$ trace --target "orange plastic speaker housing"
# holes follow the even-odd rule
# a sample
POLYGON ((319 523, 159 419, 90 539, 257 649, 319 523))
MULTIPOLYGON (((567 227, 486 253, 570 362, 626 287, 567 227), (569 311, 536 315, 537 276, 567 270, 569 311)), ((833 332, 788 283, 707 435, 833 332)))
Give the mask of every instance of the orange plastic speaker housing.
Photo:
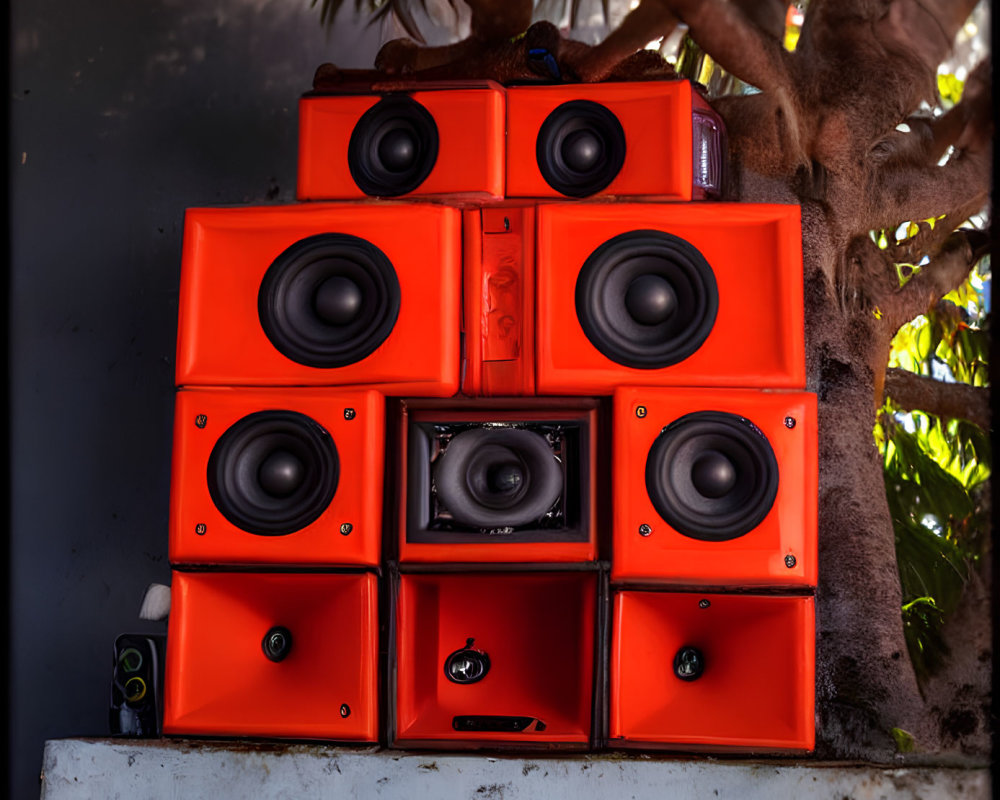
POLYGON ((817 578, 817 507, 818 485, 817 438, 817 401, 814 393, 737 390, 658 389, 629 387, 616 390, 613 401, 613 478, 614 506, 612 580, 619 583, 712 586, 815 586, 817 578), (777 492, 762 521, 748 532, 726 540, 707 540, 680 533, 659 515, 647 489, 646 472, 650 451, 666 427, 687 416, 704 412, 720 412, 747 420, 765 437, 777 464, 777 492))
POLYGON ((384 400, 377 391, 350 391, 313 388, 275 389, 214 388, 181 390, 176 397, 170 515, 169 558, 175 564, 340 565, 379 565, 381 537, 384 418, 384 400), (339 474, 330 504, 316 504, 317 518, 300 529, 265 536, 240 527, 219 509, 211 494, 208 477, 212 455, 225 433, 253 414, 276 410, 291 412, 315 420, 329 435, 335 448, 339 474))
POLYGON ((705 117, 717 131, 722 129, 717 117, 686 80, 660 82, 618 83, 512 87, 507 89, 507 198, 528 197, 547 198, 568 196, 546 180, 538 160, 539 135, 550 116, 566 103, 596 104, 605 108, 617 120, 624 142, 623 163, 608 184, 594 192, 578 193, 571 196, 638 195, 684 201, 700 198, 718 189, 723 153, 706 153, 707 148, 722 148, 721 136, 707 142, 705 128, 692 113, 705 117), (716 176, 695 182, 694 166, 696 159, 699 164, 711 162, 716 176))
POLYGON ((537 211, 536 377, 538 394, 608 394, 618 385, 804 388, 805 382, 804 330, 800 214, 798 206, 718 203, 678 204, 559 204, 540 205, 537 211), (700 252, 711 269, 718 294, 717 312, 705 338, 689 356, 662 368, 638 368, 622 364, 601 353, 585 332, 578 313, 576 294, 582 268, 594 252, 620 235, 651 230, 656 237, 682 240, 700 252))
POLYGON ((721 751, 808 751, 814 748, 815 620, 812 596, 767 596, 621 591, 614 598, 612 625, 609 739, 613 746, 721 751), (674 672, 675 660, 684 648, 695 648, 702 657, 703 672, 693 680, 681 680, 674 672))
POLYGON ((462 388, 463 393, 472 396, 529 396, 535 394, 534 335, 534 243, 535 209, 531 206, 499 206, 465 211, 464 216, 464 308, 465 354, 462 388))
POLYGON ((186 215, 181 284, 176 379, 178 385, 376 385, 389 393, 416 396, 452 396, 458 389, 460 349, 461 289, 461 216, 457 209, 425 204, 347 203, 218 209, 190 209, 186 215), (338 234, 372 244, 391 262, 399 287, 399 313, 386 338, 371 353, 354 362, 336 367, 310 366, 283 354, 264 331, 259 311, 261 285, 273 262, 297 243, 324 234, 338 234))
POLYGON ((597 602, 597 574, 592 572, 530 573, 404 574, 399 577, 395 622, 395 738, 396 745, 425 746, 447 742, 448 747, 460 746, 460 742, 532 746, 558 744, 585 747, 591 739, 597 602), (489 669, 481 679, 473 683, 455 683, 446 676, 446 664, 453 653, 468 648, 487 654, 489 669), (455 717, 510 716, 526 718, 527 731, 455 730, 455 717))
MULTIPOLYGON (((391 196, 422 197, 447 195, 449 200, 483 200, 504 197, 505 96, 502 86, 489 81, 470 81, 443 84, 436 90, 433 83, 422 90, 387 96, 411 98, 429 113, 437 132, 437 155, 429 174, 413 190, 391 196)), ((352 176, 349 160, 350 141, 360 119, 384 98, 379 95, 310 95, 302 98, 299 105, 299 154, 297 195, 300 200, 357 199, 368 197, 352 176)))
POLYGON ((165 733, 222 736, 256 736, 374 742, 378 737, 377 684, 378 623, 377 584, 374 574, 188 573, 174 571, 167 646, 164 723, 165 733), (276 626, 286 629, 292 644, 283 658, 275 661, 264 652, 264 639, 276 626))
POLYGON ((398 558, 401 563, 571 563, 592 561, 597 558, 598 538, 599 433, 597 400, 587 399, 525 399, 515 403, 492 399, 441 406, 441 401, 408 401, 401 404, 398 431, 399 448, 396 463, 402 467, 398 476, 398 558), (437 444, 429 438, 428 432, 498 424, 541 430, 562 430, 561 451, 554 454, 564 466, 563 489, 558 508, 563 524, 549 528, 530 525, 481 531, 464 528, 444 530, 432 522, 433 459, 441 459, 437 444))

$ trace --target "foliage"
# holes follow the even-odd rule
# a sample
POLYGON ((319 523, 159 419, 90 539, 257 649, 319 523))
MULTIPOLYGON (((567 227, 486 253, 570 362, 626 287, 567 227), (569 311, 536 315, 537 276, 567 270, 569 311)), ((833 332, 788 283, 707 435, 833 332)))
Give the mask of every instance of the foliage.
MULTIPOLYGON (((939 667, 946 652, 941 634, 944 621, 957 607, 974 564, 985 555, 988 544, 988 482, 992 462, 989 435, 974 424, 958 419, 946 420, 922 412, 902 413, 889 398, 881 411, 874 435, 883 456, 887 497, 895 531, 896 549, 903 594, 902 612, 907 643, 915 670, 922 681, 939 667)), ((961 287, 930 311, 902 328, 894 339, 889 365, 930 377, 982 386, 987 385, 989 312, 985 308, 984 281, 989 275, 989 263, 984 260, 961 287)))

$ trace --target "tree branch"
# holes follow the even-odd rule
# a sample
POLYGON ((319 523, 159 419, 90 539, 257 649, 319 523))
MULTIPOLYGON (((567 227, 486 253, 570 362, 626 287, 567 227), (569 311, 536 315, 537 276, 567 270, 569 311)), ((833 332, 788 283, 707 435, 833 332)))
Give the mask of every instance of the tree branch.
POLYGON ((906 411, 922 411, 939 417, 964 419, 975 424, 987 432, 990 427, 990 389, 961 383, 948 383, 900 369, 891 368, 886 371, 884 393, 906 411))

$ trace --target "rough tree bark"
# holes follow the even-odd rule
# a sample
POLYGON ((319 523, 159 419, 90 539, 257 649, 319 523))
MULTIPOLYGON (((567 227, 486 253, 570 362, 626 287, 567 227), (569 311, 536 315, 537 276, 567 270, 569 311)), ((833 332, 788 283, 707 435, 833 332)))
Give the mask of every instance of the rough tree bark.
MULTIPOLYGON (((547 47, 569 79, 625 79, 668 77, 671 69, 649 51, 624 56, 683 21, 695 41, 727 71, 761 92, 719 99, 714 104, 726 120, 730 141, 734 196, 743 201, 796 203, 802 206, 808 388, 819 396, 820 486, 820 579, 818 589, 818 756, 887 761, 897 752, 891 729, 908 730, 924 753, 963 744, 934 715, 948 712, 924 700, 908 657, 900 612, 901 592, 892 524, 883 488, 883 467, 872 433, 885 382, 890 341, 898 329, 962 283, 986 248, 985 234, 955 229, 987 201, 991 163, 991 105, 986 64, 970 75, 962 102, 939 118, 920 113, 921 101, 936 101, 935 75, 976 0, 810 0, 797 49, 788 53, 781 44, 786 3, 725 0, 644 0, 615 34, 594 48, 562 38, 552 25, 533 25, 524 40, 483 42, 455 48, 449 56, 429 52, 414 62, 412 47, 390 43, 379 58, 380 73, 344 73, 327 64, 316 73, 318 91, 355 79, 394 89, 416 78, 489 77, 503 82, 531 76, 534 68, 525 55, 528 47, 547 47), (920 224, 918 235, 880 250, 868 234, 909 221, 920 224), (925 254, 931 260, 901 288, 894 263, 915 263, 925 254), (921 221, 948 215, 933 227, 921 221)), ((986 731, 985 711, 980 703, 977 719, 963 727, 986 731)), ((906 379, 889 378, 906 395, 906 379)))

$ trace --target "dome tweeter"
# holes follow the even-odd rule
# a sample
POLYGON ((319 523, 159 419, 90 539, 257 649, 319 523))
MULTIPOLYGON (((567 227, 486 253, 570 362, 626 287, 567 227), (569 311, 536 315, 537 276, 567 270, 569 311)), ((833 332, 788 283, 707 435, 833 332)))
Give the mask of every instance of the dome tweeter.
POLYGON ((308 526, 321 516, 335 496, 339 477, 339 461, 336 447, 330 434, 313 419, 297 412, 274 410, 254 413, 239 420, 220 437, 209 457, 207 478, 210 496, 218 509, 233 525, 252 534, 267 535, 289 534, 308 526))
POLYGON ((429 175, 436 163, 439 145, 438 129, 432 115, 419 103, 407 96, 399 95, 385 97, 369 109, 358 121, 352 133, 348 148, 348 165, 355 183, 366 194, 377 197, 394 197, 410 193, 417 189, 429 175))
POLYGON ((704 411, 686 415, 664 428, 649 450, 645 471, 647 492, 658 514, 676 530, 686 536, 705 541, 725 541, 742 536, 756 528, 768 514, 776 498, 779 480, 777 461, 769 442, 760 430, 745 418, 724 412, 704 411))

